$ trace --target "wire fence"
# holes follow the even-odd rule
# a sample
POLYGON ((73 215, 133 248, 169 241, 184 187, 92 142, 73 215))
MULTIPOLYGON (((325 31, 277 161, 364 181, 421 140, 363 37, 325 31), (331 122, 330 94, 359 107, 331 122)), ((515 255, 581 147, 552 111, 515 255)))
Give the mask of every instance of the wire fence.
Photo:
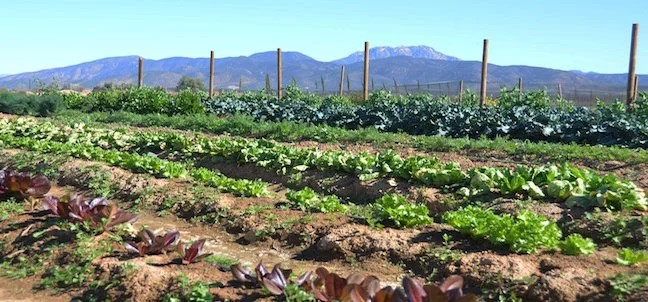
MULTIPOLYGON (((522 88, 523 91, 534 91, 543 90, 552 98, 568 100, 578 106, 593 107, 600 101, 607 103, 612 103, 616 101, 625 102, 627 93, 626 87, 622 86, 599 87, 597 86, 581 86, 565 83, 523 83, 522 88)), ((441 81, 439 82, 420 82, 409 84, 400 84, 395 82, 390 85, 370 85, 369 92, 374 92, 380 90, 387 90, 396 95, 403 95, 420 93, 424 93, 436 96, 448 96, 458 98, 462 87, 465 94, 468 91, 478 94, 481 88, 481 83, 473 81, 441 81)), ((487 83, 487 97, 492 99, 499 98, 501 89, 512 89, 518 87, 518 83, 492 82, 487 83)), ((338 95, 340 90, 330 90, 322 91, 307 87, 303 90, 324 96, 329 95, 338 95)), ((345 86, 343 90, 343 95, 350 96, 362 96, 362 90, 355 89, 347 90, 345 86)), ((648 86, 643 86, 639 85, 639 91, 643 91, 648 90, 648 86)))

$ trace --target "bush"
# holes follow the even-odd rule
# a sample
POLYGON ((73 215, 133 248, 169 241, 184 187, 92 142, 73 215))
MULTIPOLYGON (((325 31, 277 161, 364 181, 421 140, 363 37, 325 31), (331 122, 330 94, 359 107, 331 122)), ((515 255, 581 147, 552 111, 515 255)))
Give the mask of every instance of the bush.
POLYGON ((126 111, 142 114, 156 113, 167 114, 169 113, 171 98, 169 94, 162 88, 153 88, 143 87, 141 88, 129 89, 124 92, 121 99, 123 105, 122 109, 126 111))
POLYGON ((30 95, 20 92, 1 91, 0 94, 0 112, 10 114, 44 116, 48 116, 58 111, 62 104, 62 96, 57 93, 48 93, 40 95, 30 95))
POLYGON ((194 92, 188 89, 180 91, 176 96, 172 97, 170 105, 167 109, 167 113, 170 115, 179 114, 202 114, 206 111, 202 101, 208 99, 208 94, 204 92, 200 91, 194 92))

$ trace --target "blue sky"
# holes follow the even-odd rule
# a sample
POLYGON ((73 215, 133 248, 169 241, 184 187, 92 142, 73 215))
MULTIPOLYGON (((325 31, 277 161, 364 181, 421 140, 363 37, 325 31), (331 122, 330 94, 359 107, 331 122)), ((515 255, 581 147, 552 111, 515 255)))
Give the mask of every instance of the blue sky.
POLYGON ((217 57, 244 55, 281 48, 286 51, 298 51, 322 61, 338 59, 363 48, 363 41, 370 41, 372 46, 427 45, 443 53, 467 60, 481 60, 482 39, 490 39, 489 63, 503 65, 528 65, 570 70, 574 69, 610 73, 627 73, 631 29, 632 23, 640 23, 637 70, 641 73, 648 73, 648 1, 641 0, 631 1, 488 1, 484 0, 448 1, 370 1, 360 0, 338 1, 298 1, 292 0, 270 1, 193 1, 57 0, 5 0, 0 7, 1 46, 0 51, 0 74, 17 73, 70 65, 110 56, 137 55, 152 59, 175 56, 208 57, 210 49, 214 49, 217 57))

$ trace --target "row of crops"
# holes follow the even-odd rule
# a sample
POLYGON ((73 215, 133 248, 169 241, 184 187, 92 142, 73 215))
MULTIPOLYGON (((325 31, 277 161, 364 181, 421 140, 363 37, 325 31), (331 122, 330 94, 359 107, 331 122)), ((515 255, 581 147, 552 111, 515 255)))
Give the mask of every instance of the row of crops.
MULTIPOLYGON (((622 104, 604 105, 592 109, 572 106, 564 101, 552 99, 543 91, 527 92, 521 95, 516 91, 504 90, 496 105, 480 108, 469 103, 457 104, 445 97, 435 97, 428 95, 413 95, 405 97, 395 97, 384 91, 373 93, 366 103, 356 104, 345 98, 334 96, 322 98, 293 89, 281 100, 261 93, 249 92, 241 94, 227 93, 211 99, 203 93, 185 91, 173 96, 159 89, 143 88, 122 91, 116 90, 97 91, 84 96, 74 94, 61 96, 61 107, 89 112, 121 110, 141 114, 155 113, 172 115, 179 114, 213 114, 221 116, 240 114, 247 115, 259 121, 289 121, 354 129, 363 128, 373 128, 389 132, 474 138, 503 136, 522 140, 632 147, 648 147, 648 98, 642 93, 633 110, 627 110, 622 104)), ((25 101, 11 100, 13 93, 0 93, 0 112, 23 114, 50 110, 46 109, 12 111, 12 104, 24 104, 25 101)))
MULTIPOLYGON (((0 141, 3 147, 67 155, 79 158, 101 161, 137 172, 144 172, 167 178, 191 179, 217 188, 222 191, 247 196, 267 195, 267 184, 263 182, 229 178, 216 171, 194 167, 191 160, 204 155, 228 161, 254 164, 261 169, 269 169, 281 174, 325 170, 354 175, 365 180, 390 177, 439 188, 460 197, 479 198, 482 194, 508 196, 526 195, 537 200, 564 203, 567 207, 600 208, 617 211, 646 210, 647 202, 644 192, 630 181, 620 180, 612 174, 602 176, 588 170, 567 165, 507 168, 485 167, 463 170, 455 163, 443 163, 435 157, 414 156, 403 158, 391 151, 376 154, 300 149, 265 140, 223 139, 189 136, 175 133, 137 132, 88 127, 84 125, 65 126, 32 119, 1 119, 0 141), (158 158, 152 154, 161 153, 182 156, 184 163, 158 158)), ((562 240, 563 234, 553 221, 533 213, 521 213, 516 216, 498 215, 486 209, 470 208, 447 212, 440 219, 473 236, 488 238, 495 244, 505 246, 517 253, 533 253, 540 249, 560 249, 565 253, 575 253, 570 246, 592 246, 592 240, 570 236, 562 240), (489 227, 484 231, 479 231, 481 225, 489 227)), ((366 214, 365 221, 371 225, 381 225, 399 228, 427 225, 433 222, 426 206, 408 201, 405 196, 387 193, 361 211, 366 214)), ((336 212, 349 213, 349 207, 356 206, 333 195, 321 195, 308 188, 297 191, 289 191, 286 196, 294 208, 312 212, 336 212)))

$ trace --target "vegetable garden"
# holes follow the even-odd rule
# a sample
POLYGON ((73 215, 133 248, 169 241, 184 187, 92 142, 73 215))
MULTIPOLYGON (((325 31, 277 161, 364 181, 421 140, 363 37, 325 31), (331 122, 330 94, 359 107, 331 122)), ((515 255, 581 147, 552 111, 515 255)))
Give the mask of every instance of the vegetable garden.
POLYGON ((0 280, 0 299, 39 299, 99 301, 255 301, 643 301, 648 298, 648 157, 648 98, 644 93, 634 108, 602 103, 595 109, 578 108, 540 92, 504 91, 498 102, 480 110, 469 98, 461 105, 450 99, 418 95, 396 98, 385 92, 374 93, 366 104, 338 97, 321 98, 290 88, 280 101, 262 93, 226 94, 211 99, 200 93, 185 91, 173 96, 152 88, 95 91, 88 96, 48 94, 28 97, 7 91, 0 94, 0 141, 0 280), (11 291, 16 287, 29 287, 26 293, 11 291))

